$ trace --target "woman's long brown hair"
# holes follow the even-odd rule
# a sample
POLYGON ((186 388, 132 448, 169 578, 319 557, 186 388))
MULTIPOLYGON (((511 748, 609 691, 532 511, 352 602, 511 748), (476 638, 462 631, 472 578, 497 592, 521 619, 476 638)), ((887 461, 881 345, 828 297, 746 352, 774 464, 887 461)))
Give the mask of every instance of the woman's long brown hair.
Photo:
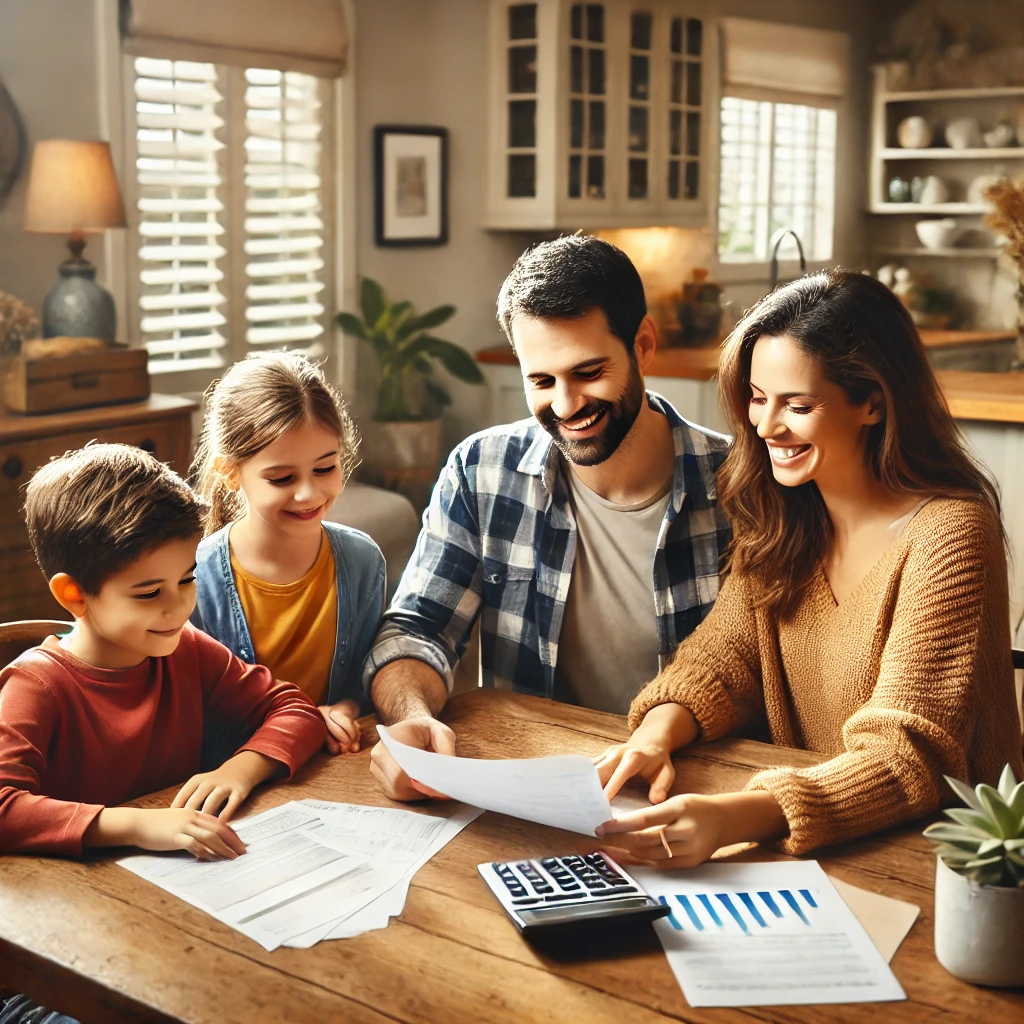
POLYGON ((882 421, 869 428, 865 454, 875 475, 893 494, 966 498, 984 501, 1000 514, 997 486, 968 452, 950 414, 915 327, 906 309, 886 286, 866 275, 836 270, 812 274, 773 291, 747 313, 725 343, 720 363, 720 400, 734 436, 734 444, 717 477, 720 502, 733 527, 733 538, 726 554, 725 570, 755 574, 764 586, 764 604, 780 617, 788 617, 799 603, 820 561, 826 560, 833 540, 833 527, 816 483, 786 488, 775 481, 766 444, 749 420, 751 354, 761 336, 786 336, 821 364, 825 377, 842 388, 853 404, 862 404, 874 393, 881 394, 886 412, 882 421))

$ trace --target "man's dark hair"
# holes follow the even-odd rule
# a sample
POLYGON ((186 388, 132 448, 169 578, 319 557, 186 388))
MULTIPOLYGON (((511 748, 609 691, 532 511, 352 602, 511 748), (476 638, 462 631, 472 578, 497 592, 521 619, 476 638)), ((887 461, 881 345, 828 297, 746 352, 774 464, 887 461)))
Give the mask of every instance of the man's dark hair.
POLYGON ((202 537, 206 505, 171 468, 134 446, 119 444, 91 444, 80 450, 70 451, 41 467, 28 482, 25 512, 30 540, 37 562, 48 580, 59 572, 67 573, 87 595, 97 595, 104 582, 146 553, 169 541, 202 537))
POLYGON ((497 305, 497 317, 513 349, 512 321, 517 314, 524 314, 542 319, 574 319, 583 317, 597 307, 604 311, 611 333, 621 340, 631 355, 639 326, 647 312, 644 290, 639 274, 627 255, 609 242, 584 234, 574 234, 539 244, 521 255, 500 290, 497 305))

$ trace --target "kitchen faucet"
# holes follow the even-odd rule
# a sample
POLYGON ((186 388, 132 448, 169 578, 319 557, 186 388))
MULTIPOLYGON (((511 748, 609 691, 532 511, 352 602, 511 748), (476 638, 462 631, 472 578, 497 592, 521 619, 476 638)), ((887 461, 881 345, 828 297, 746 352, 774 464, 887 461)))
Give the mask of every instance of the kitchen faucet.
POLYGON ((773 291, 778 283, 778 250, 784 238, 788 235, 792 235, 796 243, 799 255, 801 275, 806 274, 807 266, 802 244, 798 235, 792 228, 780 228, 772 236, 770 240, 771 251, 770 266, 770 286, 769 291, 773 291))

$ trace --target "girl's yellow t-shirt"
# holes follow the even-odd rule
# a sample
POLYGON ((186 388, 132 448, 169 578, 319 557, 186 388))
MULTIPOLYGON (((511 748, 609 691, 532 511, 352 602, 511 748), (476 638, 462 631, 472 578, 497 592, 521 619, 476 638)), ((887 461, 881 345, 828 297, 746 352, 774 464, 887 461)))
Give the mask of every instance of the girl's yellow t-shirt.
POLYGON ((231 565, 237 590, 253 643, 256 662, 268 667, 276 678, 297 684, 318 706, 326 701, 336 642, 338 601, 335 563, 328 538, 322 533, 319 553, 312 567, 297 581, 287 584, 272 584, 253 576, 240 567, 232 554, 231 565))

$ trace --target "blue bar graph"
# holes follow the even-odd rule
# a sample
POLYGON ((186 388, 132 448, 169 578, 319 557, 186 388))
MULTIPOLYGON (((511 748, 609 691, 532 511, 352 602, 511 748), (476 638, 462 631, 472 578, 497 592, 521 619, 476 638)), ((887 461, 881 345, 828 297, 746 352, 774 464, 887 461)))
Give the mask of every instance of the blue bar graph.
MULTIPOLYGON (((670 907, 668 917, 669 921, 676 930, 682 930, 682 926, 678 922, 670 907)), ((661 903, 666 906, 669 906, 668 899, 664 896, 659 896, 658 898, 661 903)))
MULTIPOLYGON (((739 891, 708 893, 675 894, 675 899, 684 913, 672 914, 670 921, 674 929, 682 931, 692 926, 695 931, 713 935, 717 931, 730 932, 734 924, 743 934, 750 935, 763 929, 802 930, 802 926, 813 927, 812 920, 813 912, 819 910, 819 904, 814 892, 808 889, 780 889, 769 891, 739 891)), ((663 905, 670 905, 665 897, 658 896, 663 905)))

